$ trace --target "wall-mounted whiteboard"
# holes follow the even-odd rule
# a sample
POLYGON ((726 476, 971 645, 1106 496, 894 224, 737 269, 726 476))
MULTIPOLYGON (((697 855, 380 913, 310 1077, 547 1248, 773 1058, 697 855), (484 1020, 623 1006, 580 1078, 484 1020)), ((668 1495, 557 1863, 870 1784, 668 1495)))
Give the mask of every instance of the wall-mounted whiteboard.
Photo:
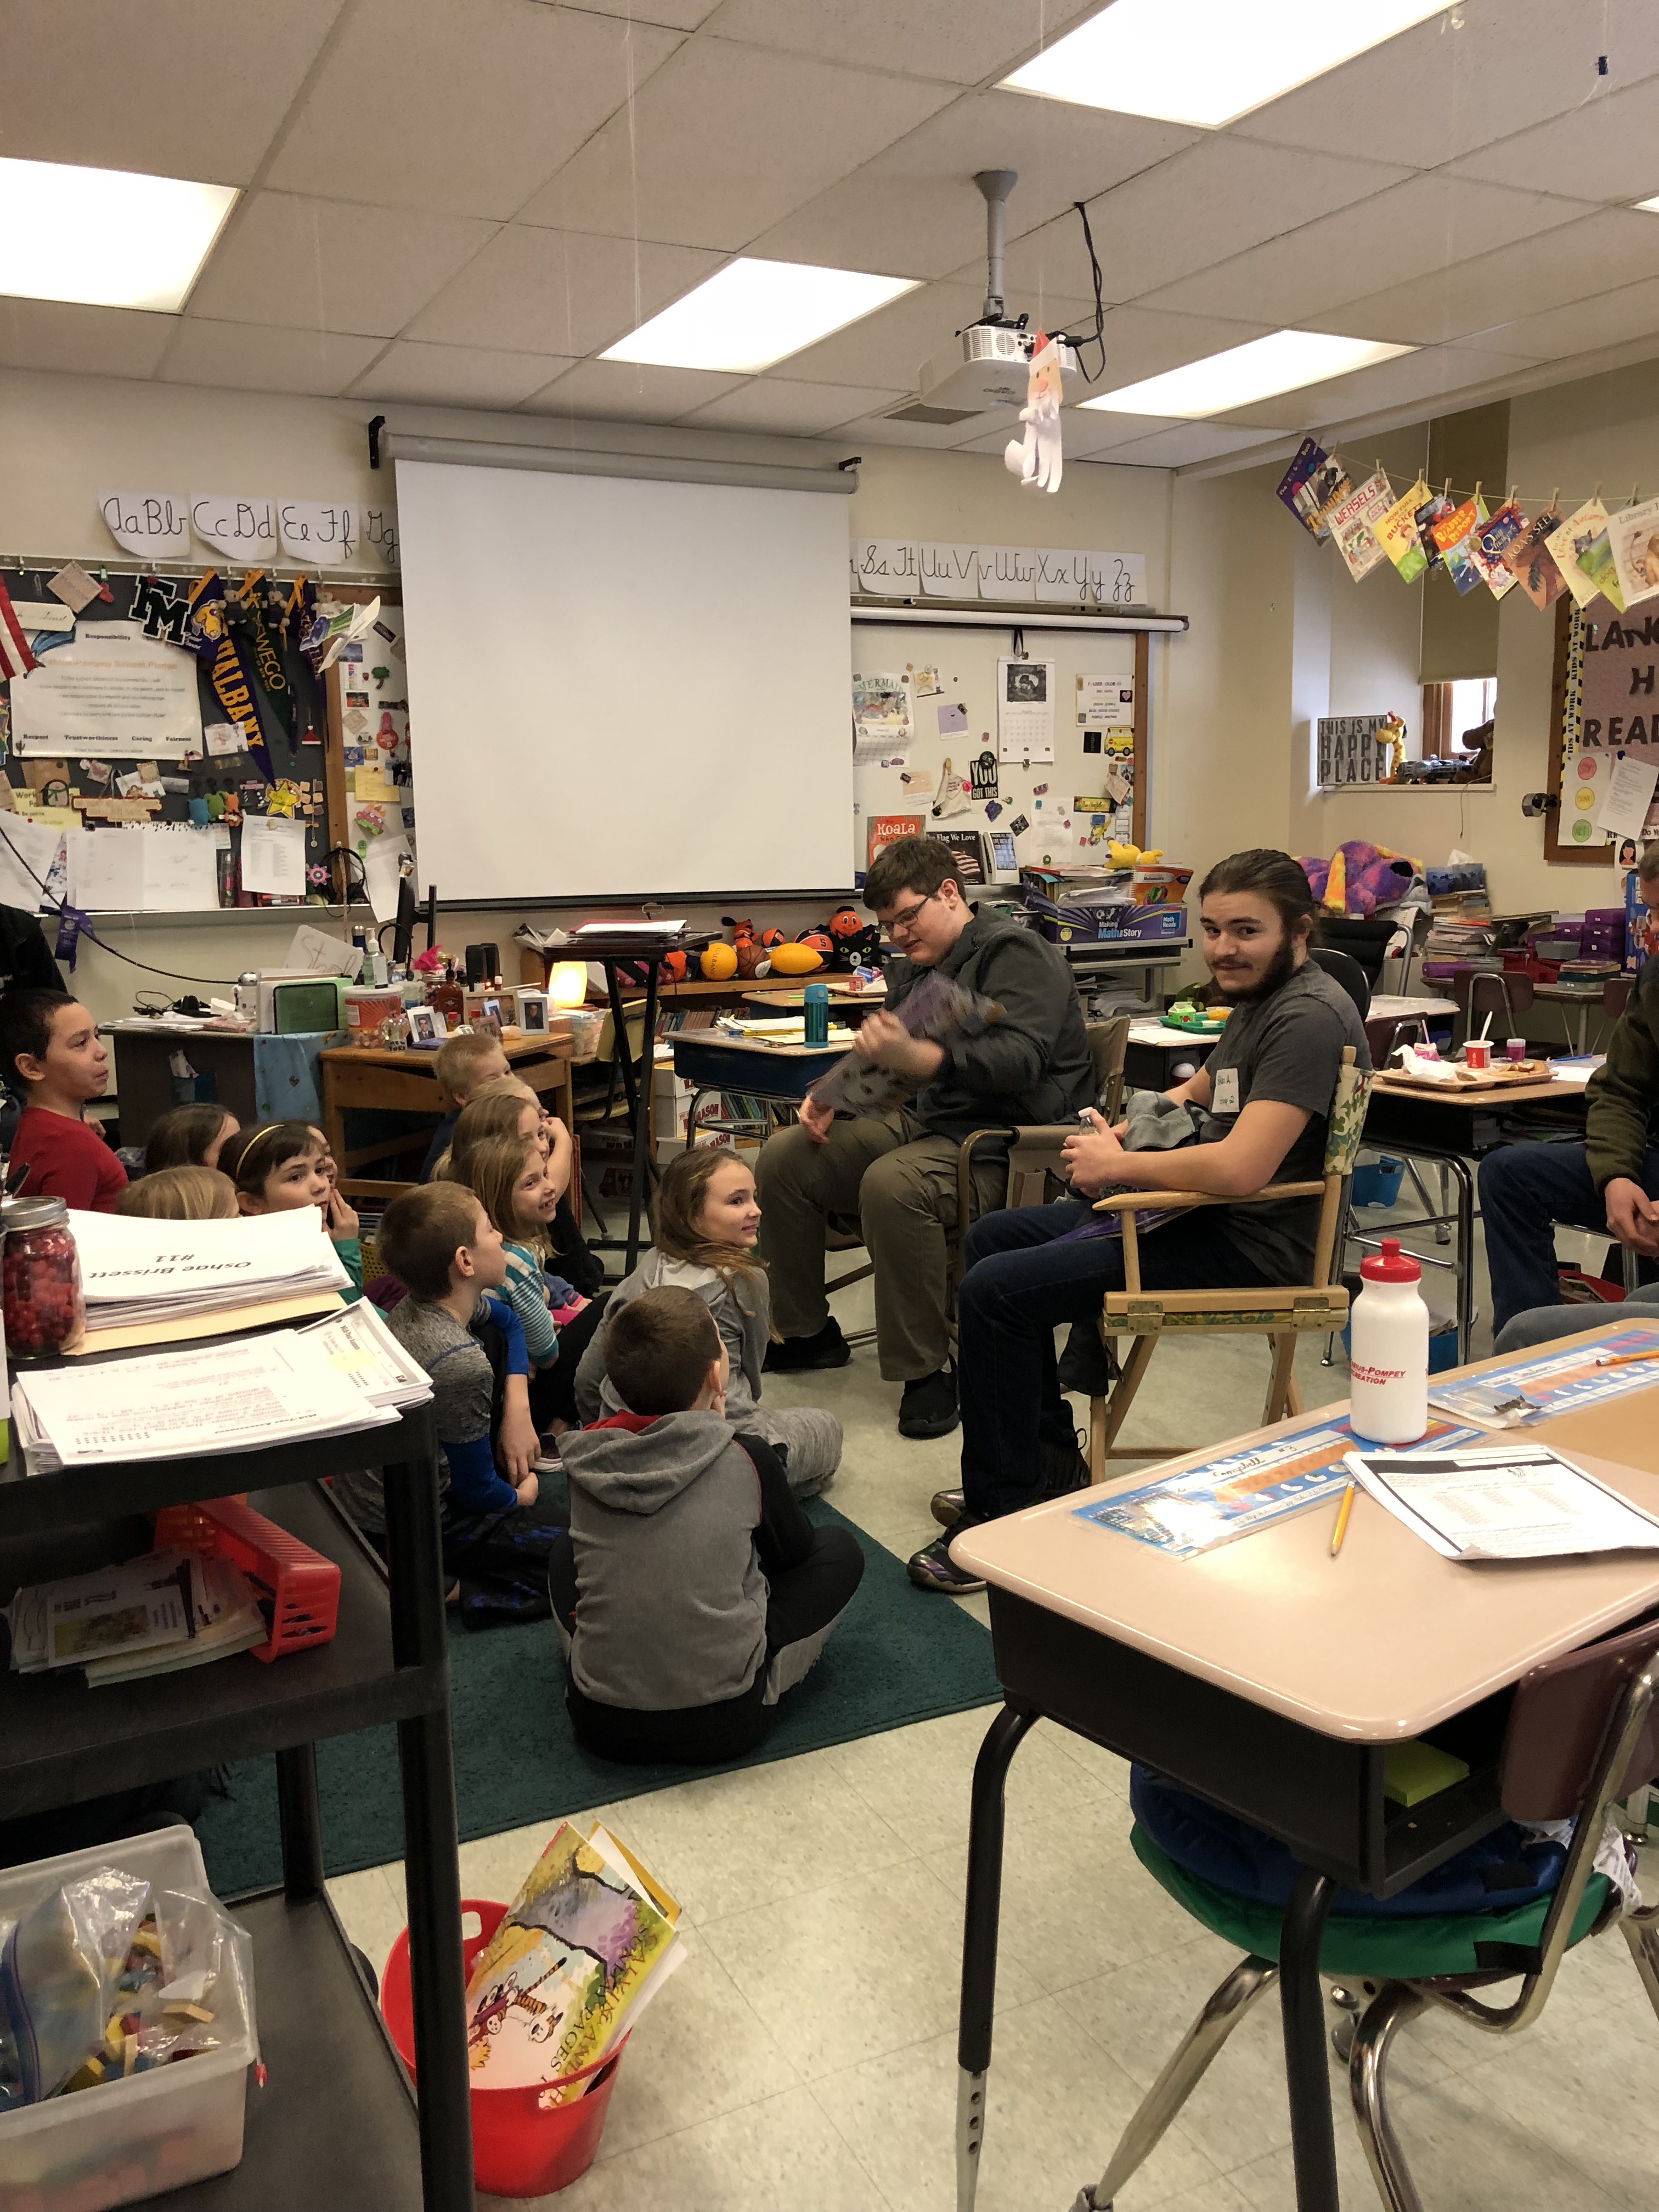
POLYGON ((412 757, 422 787, 421 874, 445 902, 665 898, 846 889, 853 798, 847 501, 828 494, 398 461, 412 757))

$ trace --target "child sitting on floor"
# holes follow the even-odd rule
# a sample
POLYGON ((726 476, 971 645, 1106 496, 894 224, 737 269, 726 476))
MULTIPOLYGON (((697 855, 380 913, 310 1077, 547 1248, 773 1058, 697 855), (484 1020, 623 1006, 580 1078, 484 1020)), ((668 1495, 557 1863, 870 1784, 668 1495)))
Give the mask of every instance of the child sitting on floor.
POLYGON ((235 1218, 239 1211, 236 1189, 230 1179, 219 1170, 199 1165, 187 1164, 161 1169, 129 1184, 120 1195, 113 1210, 121 1216, 156 1219, 200 1220, 235 1218))
POLYGON ((570 1534, 554 1547, 549 1582, 568 1662, 567 1705, 577 1738, 591 1751, 617 1760, 708 1763, 742 1756, 767 1734, 778 1698, 805 1676, 856 1591, 865 1565, 857 1539, 845 1528, 817 1528, 807 1518, 775 1454, 760 1437, 734 1432, 726 1417, 727 1354, 707 1299, 684 1286, 646 1289, 606 1322, 607 1372, 616 1396, 630 1408, 562 1440, 570 1495, 570 1534))
POLYGON ((434 1055, 434 1070, 446 1111, 434 1134, 418 1179, 423 1183, 432 1180, 445 1153, 449 1151, 459 1112, 485 1085, 509 1074, 509 1063, 498 1037, 483 1032, 465 1031, 446 1040, 434 1055))
POLYGON ((235 1185, 238 1212, 247 1217, 310 1206, 319 1208, 325 1229, 350 1277, 351 1288, 343 1294, 350 1304, 362 1294, 362 1260, 357 1214, 340 1194, 325 1164, 327 1157, 312 1125, 289 1120, 237 1131, 221 1146, 220 1166, 235 1185))
MULTIPOLYGON (((433 1178, 471 1182, 468 1164, 474 1149, 497 1136, 509 1134, 537 1139, 561 1193, 547 1231, 542 1268, 550 1279, 554 1314, 562 1332, 603 1289, 603 1269, 586 1244, 567 1194, 574 1168, 574 1151, 569 1131, 560 1119, 546 1112, 536 1094, 520 1079, 509 1076, 488 1084, 471 1099, 456 1122, 451 1147, 439 1161, 433 1178)), ((570 1357, 578 1361, 599 1316, 589 1317, 570 1357)), ((562 1417, 574 1421, 574 1402, 562 1417)))
POLYGON ((535 1137, 510 1134, 489 1139, 465 1151, 465 1183, 477 1194, 494 1227, 502 1235, 507 1263, 506 1296, 523 1327, 532 1370, 529 1402, 538 1433, 556 1435, 578 1421, 574 1384, 578 1368, 602 1316, 604 1304, 571 1296, 568 1283, 557 1304, 544 1263, 563 1189, 560 1162, 567 1173, 570 1151, 568 1139, 547 1158, 535 1137))
POLYGON ((728 1355, 731 1378, 725 1395, 726 1417, 733 1427, 766 1439, 786 1463, 791 1486, 799 1497, 814 1496, 827 1486, 840 1463, 842 1437, 840 1421, 827 1411, 794 1407, 763 1412, 759 1407, 763 1355, 770 1336, 770 1302, 764 1262, 753 1255, 761 1216, 749 1167, 722 1149, 702 1148, 681 1153, 664 1169, 657 1196, 654 1248, 610 1295, 605 1325, 596 1334, 576 1375, 576 1403, 585 1422, 619 1411, 628 1403, 608 1378, 608 1331, 620 1311, 646 1291, 667 1285, 690 1288, 708 1305, 728 1355))
POLYGON ((146 1176, 162 1170, 191 1166, 217 1169, 222 1145, 240 1128, 237 1117, 214 1102, 175 1106, 161 1115, 152 1127, 144 1148, 143 1170, 146 1176))
POLYGON ((11 1171, 27 1167, 21 1195, 59 1197, 77 1210, 112 1212, 127 1181, 127 1173, 95 1126, 83 1120, 83 1107, 107 1090, 109 1062, 93 1018, 84 1006, 67 994, 42 988, 9 991, 0 1001, 0 1078, 25 1096, 8 1158, 11 1171))
MULTIPOLYGON (((386 1317, 386 1326, 431 1376, 441 1462, 442 1555, 446 1577, 459 1581, 463 1623, 473 1629, 548 1617, 547 1572, 552 1546, 563 1532, 538 1508, 537 1438, 528 1410, 526 1358, 522 1331, 512 1310, 485 1293, 500 1291, 507 1273, 501 1241, 471 1191, 454 1183, 437 1183, 402 1193, 388 1205, 378 1237, 383 1261, 409 1293, 386 1317)), ((366 1470, 335 1478, 335 1493, 372 1541, 385 1550, 385 1506, 381 1474, 366 1470)))

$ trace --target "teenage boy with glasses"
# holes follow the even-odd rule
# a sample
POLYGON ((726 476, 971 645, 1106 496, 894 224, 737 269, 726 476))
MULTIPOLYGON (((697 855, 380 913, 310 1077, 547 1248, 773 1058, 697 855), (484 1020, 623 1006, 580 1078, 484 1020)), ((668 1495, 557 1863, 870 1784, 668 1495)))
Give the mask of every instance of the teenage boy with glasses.
MULTIPOLYGON (((762 1209, 760 1248, 770 1267, 774 1322, 783 1340, 771 1346, 766 1366, 782 1372, 841 1366, 851 1354, 824 1297, 825 1231, 832 1216, 858 1217, 874 1269, 878 1353, 882 1377, 904 1384, 898 1425, 902 1436, 933 1438, 954 1430, 959 1419, 946 1317, 947 1230, 957 1227, 958 1146, 974 1129, 1071 1121, 1093 1100, 1092 1065, 1074 985, 1063 956, 1018 922, 976 918, 961 894, 957 857, 939 841, 914 837, 890 844, 871 867, 862 895, 901 955, 888 966, 886 1008, 866 1017, 854 1048, 866 1060, 899 1073, 916 1086, 909 1103, 879 1114, 838 1118, 808 1101, 796 1125, 775 1134, 762 1151, 756 1176, 762 1209), (913 1038, 892 1011, 930 969, 1000 1004, 1002 1017, 978 1036, 954 1036, 943 1043, 913 1038)), ((1000 1204, 1006 1164, 981 1151, 974 1175, 977 1208, 1000 1204)))

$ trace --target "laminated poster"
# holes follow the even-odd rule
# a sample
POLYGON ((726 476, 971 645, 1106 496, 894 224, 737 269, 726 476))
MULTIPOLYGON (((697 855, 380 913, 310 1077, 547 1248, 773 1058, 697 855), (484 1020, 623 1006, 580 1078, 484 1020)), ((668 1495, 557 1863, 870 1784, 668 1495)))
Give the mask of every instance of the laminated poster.
POLYGON ((1380 517, 1373 527, 1382 549, 1394 564, 1401 580, 1409 583, 1423 574, 1428 563, 1415 524, 1414 515, 1428 496, 1428 486, 1420 479, 1380 517))
POLYGON ((1328 520, 1328 529, 1353 580, 1361 580, 1386 557, 1376 533, 1376 526, 1394 503, 1394 495, 1386 474, 1379 471, 1333 508, 1328 520))

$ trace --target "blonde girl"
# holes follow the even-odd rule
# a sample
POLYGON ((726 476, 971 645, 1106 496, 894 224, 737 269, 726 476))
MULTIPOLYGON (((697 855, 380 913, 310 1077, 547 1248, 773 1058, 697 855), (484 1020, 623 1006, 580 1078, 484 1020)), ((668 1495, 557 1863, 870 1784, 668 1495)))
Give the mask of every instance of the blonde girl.
POLYGON ((502 1239, 508 1265, 504 1294, 523 1327, 528 1356, 534 1370, 550 1365, 557 1359, 559 1340, 540 1263, 560 1194, 536 1136, 511 1133, 487 1139, 467 1151, 465 1179, 502 1239))
MULTIPOLYGON (((839 1420, 825 1411, 799 1407, 761 1411, 762 1364, 770 1334, 769 1291, 763 1263, 755 1250, 761 1215, 751 1172, 743 1162, 724 1149, 700 1148, 677 1156, 665 1168, 658 1193, 654 1248, 611 1295, 606 1320, 647 1290, 667 1285, 693 1289, 708 1304, 727 1353, 730 1370, 725 1400, 726 1416, 735 1429, 761 1436, 785 1457, 792 1488, 800 1496, 814 1495, 827 1485, 839 1464, 842 1437, 839 1420)), ((576 1404, 585 1421, 592 1422, 623 1408, 605 1373, 603 1327, 584 1356, 576 1376, 576 1404)))
POLYGON ((115 1212, 125 1217, 179 1220, 202 1220, 236 1217, 238 1211, 236 1188, 228 1177, 219 1170, 201 1165, 187 1164, 157 1170, 129 1184, 117 1200, 115 1212))

